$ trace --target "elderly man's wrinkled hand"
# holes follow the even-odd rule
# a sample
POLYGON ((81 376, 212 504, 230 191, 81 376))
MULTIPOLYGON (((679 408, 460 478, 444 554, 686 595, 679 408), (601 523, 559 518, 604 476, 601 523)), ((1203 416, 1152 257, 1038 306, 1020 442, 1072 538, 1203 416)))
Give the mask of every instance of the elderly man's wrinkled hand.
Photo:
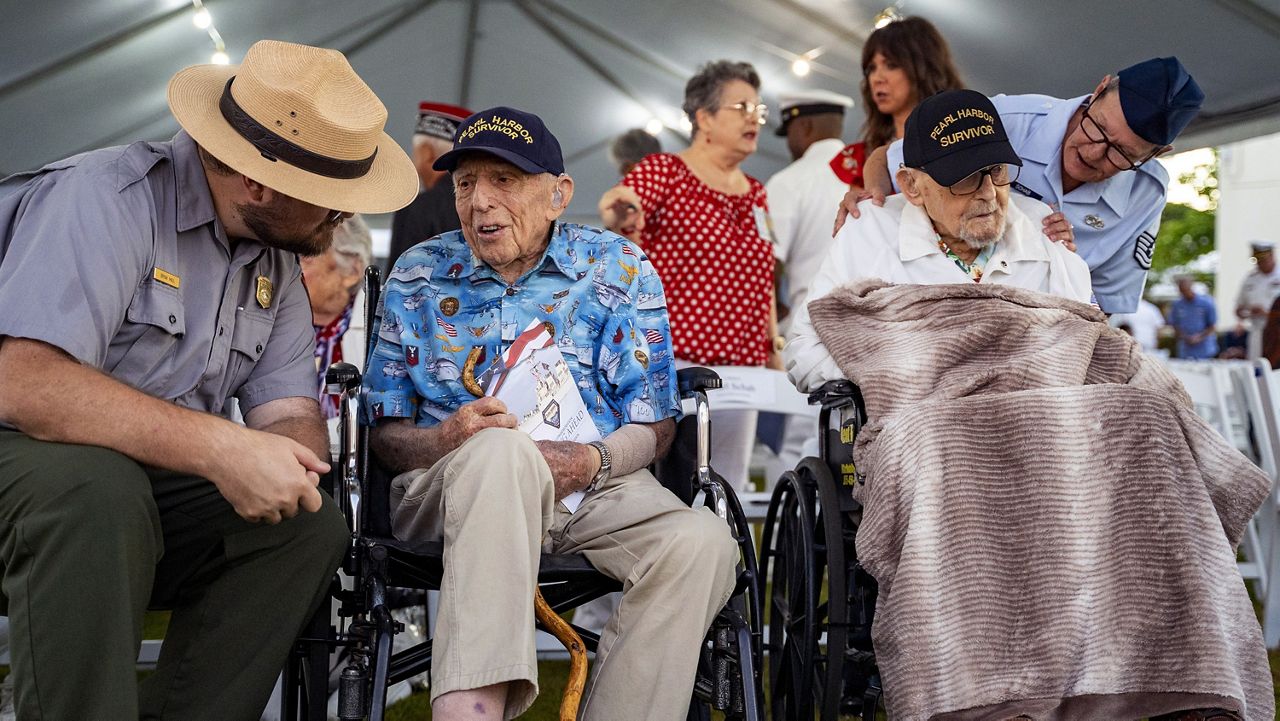
POLYGON ((884 206, 886 195, 881 189, 864 189, 853 185, 845 195, 839 206, 832 233, 833 237, 839 232, 849 217, 856 220, 861 216, 857 206, 861 201, 869 199, 877 206, 884 206))
POLYGON ((1074 228, 1062 212, 1054 212, 1044 218, 1042 222, 1044 234, 1051 240, 1055 242, 1061 242, 1070 252, 1076 252, 1076 245, 1074 241, 1074 228))
POLYGON ((446 452, 454 450, 476 433, 488 428, 517 428, 516 417, 508 412, 504 402, 496 398, 487 396, 463 405, 439 426, 442 437, 442 445, 446 452))
POLYGON ((558 501, 571 493, 581 490, 588 485, 599 469, 600 461, 598 453, 588 445, 569 441, 538 440, 536 444, 551 470, 555 489, 555 499, 558 501))

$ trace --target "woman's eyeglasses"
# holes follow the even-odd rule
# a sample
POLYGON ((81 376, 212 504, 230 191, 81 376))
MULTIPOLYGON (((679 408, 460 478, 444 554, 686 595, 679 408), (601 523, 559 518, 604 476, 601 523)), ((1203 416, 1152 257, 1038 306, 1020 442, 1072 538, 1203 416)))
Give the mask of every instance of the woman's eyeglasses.
POLYGON ((749 119, 754 117, 758 124, 762 125, 766 124, 768 115, 768 109, 766 105, 749 102, 740 102, 730 105, 721 106, 721 109, 733 109, 739 111, 743 117, 749 119))

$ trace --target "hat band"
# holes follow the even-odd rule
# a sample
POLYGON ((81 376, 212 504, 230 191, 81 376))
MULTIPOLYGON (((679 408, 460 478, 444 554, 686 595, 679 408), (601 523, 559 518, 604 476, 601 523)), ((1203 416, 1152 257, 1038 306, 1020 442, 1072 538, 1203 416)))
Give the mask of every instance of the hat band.
POLYGON ((219 103, 221 113, 234 130, 257 149, 270 161, 281 160, 300 169, 322 176, 340 179, 352 179, 362 177, 368 173, 377 154, 376 146, 373 154, 362 160, 348 160, 332 158, 315 153, 290 142, 274 133, 256 121, 238 105, 231 93, 231 86, 235 76, 227 81, 219 103))

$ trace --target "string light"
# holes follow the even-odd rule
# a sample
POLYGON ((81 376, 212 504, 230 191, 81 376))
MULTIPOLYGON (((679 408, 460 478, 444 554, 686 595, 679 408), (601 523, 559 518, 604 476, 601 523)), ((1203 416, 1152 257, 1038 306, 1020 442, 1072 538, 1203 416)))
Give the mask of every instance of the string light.
POLYGON ((662 120, 656 117, 651 117, 647 122, 645 126, 645 131, 652 136, 657 136, 662 132, 665 126, 662 120))
POLYGON ((211 56, 210 62, 219 65, 226 65, 230 63, 230 58, 226 51, 225 44, 220 34, 214 25, 212 16, 201 0, 191 0, 195 12, 192 17, 193 24, 198 28, 206 30, 213 45, 214 51, 211 56))
POLYGON ((875 28, 879 29, 891 23, 902 19, 902 16, 898 9, 897 5, 892 5, 887 7, 875 16, 874 23, 875 28))
POLYGON ((793 61, 791 68, 792 71, 796 76, 801 77, 807 76, 811 70, 811 64, 807 58, 803 57, 800 57, 793 61))

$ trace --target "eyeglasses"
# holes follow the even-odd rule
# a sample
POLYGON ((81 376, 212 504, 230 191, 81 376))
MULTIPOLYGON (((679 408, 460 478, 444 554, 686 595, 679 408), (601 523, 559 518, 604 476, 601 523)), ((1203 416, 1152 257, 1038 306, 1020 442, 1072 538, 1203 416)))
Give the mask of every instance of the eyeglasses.
POLYGON ((327 222, 332 225, 340 225, 345 219, 346 215, 345 211, 331 210, 329 215, 326 219, 327 222))
POLYGON ((1080 126, 1086 137, 1091 143, 1104 143, 1107 147, 1105 156, 1110 163, 1121 171, 1134 170, 1153 157, 1156 151, 1152 151, 1147 157, 1134 161, 1122 150, 1118 146, 1111 142, 1103 130, 1089 114, 1090 102, 1084 105, 1080 126))
POLYGON ((766 105, 749 102, 741 102, 730 105, 721 106, 721 109, 734 109, 740 112, 744 118, 750 118, 754 117, 760 126, 766 124, 768 115, 768 109, 766 105))
POLYGON ((999 163, 979 170, 967 176, 961 180, 951 185, 948 189, 953 195, 960 196, 969 195, 978 191, 982 185, 984 177, 990 177, 994 186, 1000 187, 1009 185, 1017 180, 1020 172, 1020 166, 999 163))

